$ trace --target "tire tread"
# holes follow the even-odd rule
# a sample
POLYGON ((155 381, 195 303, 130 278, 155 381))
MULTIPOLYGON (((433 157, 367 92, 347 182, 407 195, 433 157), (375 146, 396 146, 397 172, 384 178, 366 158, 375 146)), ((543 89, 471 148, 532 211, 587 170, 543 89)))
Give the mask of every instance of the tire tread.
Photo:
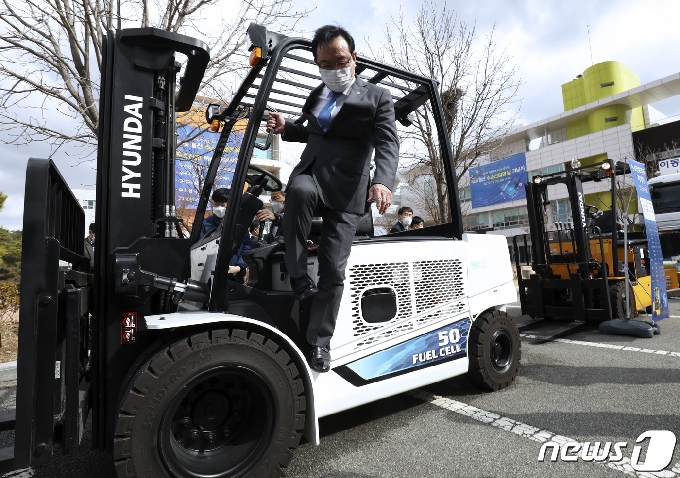
POLYGON ((506 388, 514 382, 520 367, 521 355, 521 343, 519 332, 511 318, 504 312, 495 310, 485 312, 479 315, 471 327, 468 339, 469 359, 469 366, 467 377, 470 381, 482 388, 491 391, 497 391, 506 388), (510 331, 518 345, 517 352, 517 358, 506 380, 498 381, 491 377, 484 360, 484 349, 485 339, 495 321, 506 321, 511 325, 506 328, 510 331))
POLYGON ((295 448, 299 445, 304 429, 305 422, 306 400, 304 385, 300 378, 298 369, 286 351, 281 348, 275 340, 257 333, 239 329, 221 329, 194 335, 181 339, 157 352, 152 358, 142 365, 130 383, 121 400, 120 410, 115 425, 113 454, 116 471, 119 478, 128 478, 137 476, 132 458, 131 437, 140 403, 151 388, 154 381, 160 380, 172 365, 194 351, 228 343, 235 343, 255 348, 268 355, 281 366, 296 397, 293 401, 294 411, 293 429, 287 444, 287 449, 282 456, 282 461, 275 466, 266 468, 262 467, 253 476, 272 478, 283 475, 284 470, 292 460, 295 448))

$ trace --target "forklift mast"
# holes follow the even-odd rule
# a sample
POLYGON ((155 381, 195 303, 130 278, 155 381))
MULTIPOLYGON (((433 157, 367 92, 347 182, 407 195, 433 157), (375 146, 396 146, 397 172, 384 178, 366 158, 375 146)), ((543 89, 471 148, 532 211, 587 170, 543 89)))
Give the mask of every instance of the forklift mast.
POLYGON ((190 282, 189 239, 183 237, 174 203, 175 114, 191 108, 209 60, 209 50, 202 42, 185 36, 150 28, 109 32, 103 42, 97 164, 95 271, 84 256, 85 217, 82 208, 51 160, 30 158, 27 166, 22 255, 22 268, 16 412, 0 416, 0 430, 15 430, 15 446, 0 449, 0 473, 48 463, 57 444, 65 454, 80 443, 91 407, 94 448, 111 449, 114 440, 112 430, 121 387, 135 362, 142 359, 159 336, 153 333, 138 334, 138 316, 175 311, 178 298, 205 298, 205 290, 190 282), (187 64, 176 95, 176 77, 181 68, 174 55, 179 52, 187 56, 187 64))
POLYGON ((572 213, 573 233, 575 244, 575 260, 579 265, 579 273, 584 279, 588 277, 588 264, 590 260, 589 238, 586 228, 585 202, 581 177, 578 173, 569 172, 565 175, 542 180, 538 183, 528 182, 526 186, 527 205, 532 245, 534 270, 544 273, 550 270, 550 252, 546 232, 544 209, 550 202, 548 195, 548 185, 563 183, 567 188, 572 213))
POLYGON ((170 291, 160 290, 154 280, 144 282, 145 270, 179 283, 190 276, 189 239, 183 237, 175 207, 175 114, 191 108, 209 60, 209 48, 200 41, 189 37, 152 28, 142 28, 110 32, 104 42, 101 80, 99 145, 97 162, 96 245, 95 285, 93 314, 93 444, 98 448, 108 447, 105 438, 113 422, 121 383, 134 362, 141 357, 154 338, 152 334, 138 335, 138 318, 150 314, 174 311, 170 291), (176 52, 186 54, 187 64, 176 95, 176 78, 181 66, 175 59, 176 52))

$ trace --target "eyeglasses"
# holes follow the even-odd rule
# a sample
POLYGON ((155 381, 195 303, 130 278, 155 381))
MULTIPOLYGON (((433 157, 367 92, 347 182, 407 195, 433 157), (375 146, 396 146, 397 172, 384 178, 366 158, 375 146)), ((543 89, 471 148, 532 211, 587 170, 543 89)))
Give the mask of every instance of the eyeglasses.
POLYGON ((348 67, 353 59, 351 58, 348 59, 334 64, 329 66, 327 63, 321 64, 318 66, 322 69, 327 70, 336 70, 348 67))

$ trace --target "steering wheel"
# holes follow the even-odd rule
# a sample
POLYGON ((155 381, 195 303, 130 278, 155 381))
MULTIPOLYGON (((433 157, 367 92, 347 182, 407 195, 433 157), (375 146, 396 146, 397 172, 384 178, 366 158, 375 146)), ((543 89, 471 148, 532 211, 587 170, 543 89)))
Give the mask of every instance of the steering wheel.
POLYGON ((586 203, 585 208, 586 215, 591 217, 596 218, 602 215, 603 213, 599 208, 593 205, 587 205, 586 203))
POLYGON ((246 181, 251 184, 252 189, 260 188, 265 191, 272 192, 281 191, 283 187, 281 180, 272 173, 266 170, 253 165, 249 165, 246 175, 246 181), (254 174, 250 172, 252 171, 259 174, 254 174))

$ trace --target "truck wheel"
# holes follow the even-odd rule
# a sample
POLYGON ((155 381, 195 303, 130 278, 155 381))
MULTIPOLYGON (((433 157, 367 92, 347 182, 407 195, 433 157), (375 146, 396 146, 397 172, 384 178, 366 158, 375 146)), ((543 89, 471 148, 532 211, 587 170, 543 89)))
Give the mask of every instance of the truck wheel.
POLYGON ((513 321, 505 312, 499 311, 482 313, 471 326, 469 337, 469 368, 467 376, 473 383, 485 389, 493 391, 500 390, 510 385, 514 380, 519 370, 521 355, 521 344, 519 332, 513 321))
POLYGON ((631 313, 631 317, 635 317, 639 314, 635 308, 635 302, 633 298, 633 294, 632 287, 629 288, 629 294, 625 294, 625 281, 619 281, 610 286, 610 297, 612 309, 612 314, 613 318, 622 318, 626 317, 626 304, 625 306, 626 297, 629 301, 629 309, 631 313))
POLYGON ((162 350, 140 368, 123 394, 115 427, 114 460, 119 477, 148 476, 199 477, 267 477, 282 476, 283 468, 290 463, 304 428, 306 402, 303 383, 289 356, 275 341, 253 332, 233 329, 204 332, 185 338, 162 350))

